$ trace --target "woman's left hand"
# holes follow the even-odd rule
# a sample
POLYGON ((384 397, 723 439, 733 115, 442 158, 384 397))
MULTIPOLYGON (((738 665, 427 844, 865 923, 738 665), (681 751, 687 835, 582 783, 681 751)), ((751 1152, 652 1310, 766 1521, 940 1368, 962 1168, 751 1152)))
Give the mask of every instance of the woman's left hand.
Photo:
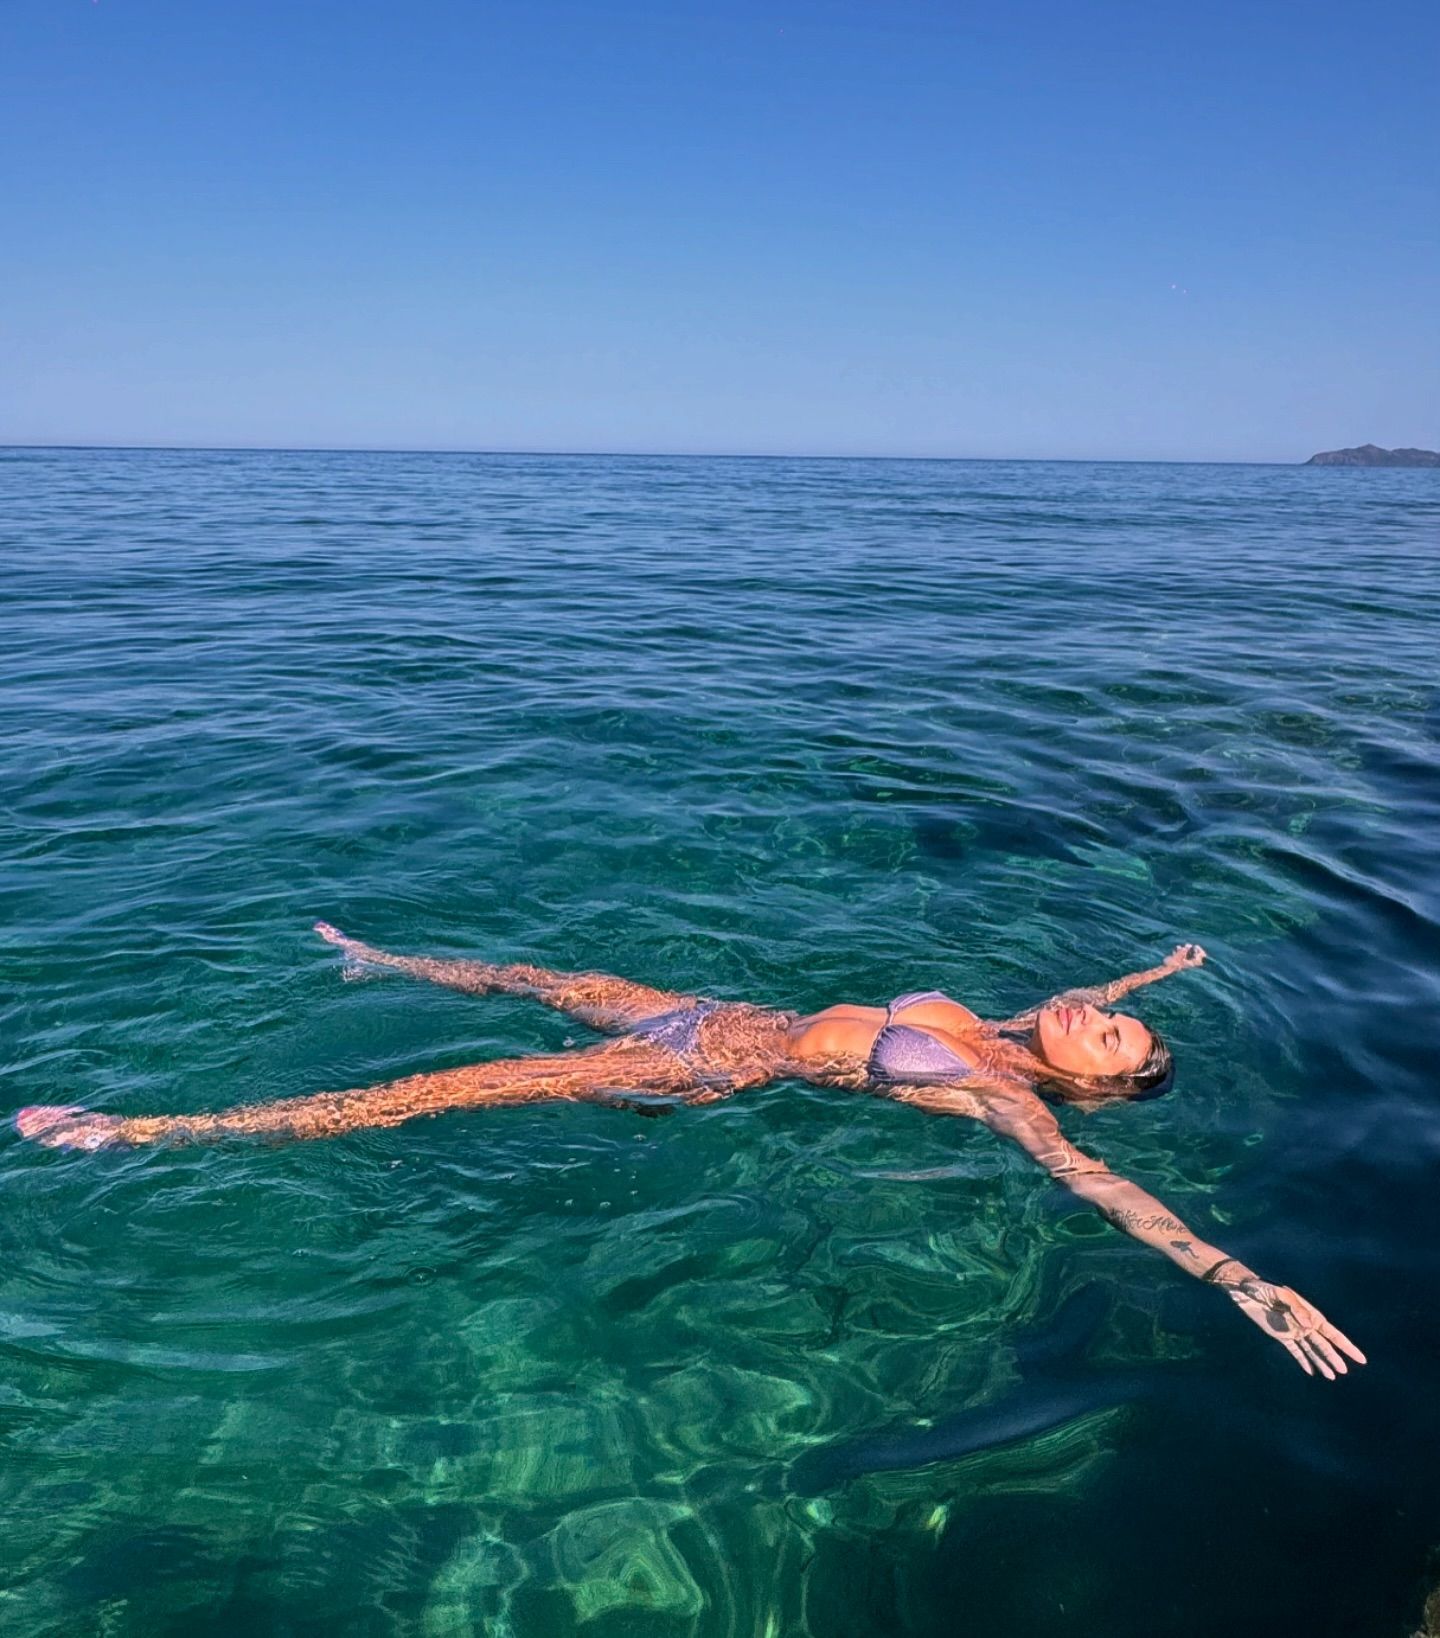
POLYGON ((1273 1285, 1251 1274, 1235 1283, 1222 1286, 1244 1314, 1276 1341, 1280 1342, 1308 1375, 1317 1371, 1329 1381, 1348 1372, 1346 1357, 1358 1364, 1366 1364, 1366 1356, 1345 1334, 1327 1320, 1323 1314, 1291 1288, 1273 1285))
POLYGON ((1167 959, 1165 964, 1173 970, 1180 970, 1199 967, 1207 960, 1207 952, 1199 944, 1189 943, 1177 946, 1167 959))

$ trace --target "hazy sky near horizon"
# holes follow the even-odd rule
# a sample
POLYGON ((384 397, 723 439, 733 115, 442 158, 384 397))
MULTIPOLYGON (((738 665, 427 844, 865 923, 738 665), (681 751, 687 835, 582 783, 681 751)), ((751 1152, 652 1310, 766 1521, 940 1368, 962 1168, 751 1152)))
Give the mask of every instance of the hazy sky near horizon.
POLYGON ((1336 3, 1134 3, 788 0, 383 0, 5 0, 0 6, 0 189, 6 250, 0 261, 0 441, 1282 460, 1357 441, 1440 446, 1440 6, 1408 0, 1367 11, 1336 3))

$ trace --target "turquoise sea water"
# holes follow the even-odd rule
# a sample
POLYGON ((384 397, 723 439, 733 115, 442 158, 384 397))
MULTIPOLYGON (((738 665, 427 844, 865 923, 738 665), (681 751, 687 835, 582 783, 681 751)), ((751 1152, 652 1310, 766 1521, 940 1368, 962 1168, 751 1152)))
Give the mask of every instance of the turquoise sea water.
POLYGON ((590 1038, 539 1008, 383 980, 350 984, 308 927, 318 916, 389 947, 614 970, 663 986, 808 1008, 939 985, 992 1013, 1148 963, 1182 939, 1203 941, 1213 961, 1142 996, 1182 1065, 1168 1099, 1064 1120, 1070 1132, 1221 1244, 1319 1303, 1374 1361, 1344 1383, 1311 1382, 1221 1298, 1106 1226, 980 1129, 790 1084, 660 1122, 585 1106, 465 1113, 329 1143, 80 1155, 0 1142, 0 1629, 8 1634, 567 1635, 1381 1635, 1407 1632, 1440 1523, 1437 1289, 1440 729, 1440 488, 1433 473, 1239 467, 0 451, 0 608, 3 612, 0 1033, 5 1100, 167 1113, 344 1086, 590 1038))

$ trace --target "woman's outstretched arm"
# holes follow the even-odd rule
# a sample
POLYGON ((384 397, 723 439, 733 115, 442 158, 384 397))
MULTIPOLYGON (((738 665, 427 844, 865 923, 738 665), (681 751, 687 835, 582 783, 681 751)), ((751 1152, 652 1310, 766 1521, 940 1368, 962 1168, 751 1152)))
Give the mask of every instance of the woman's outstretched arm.
POLYGON ((218 1113, 183 1116, 119 1117, 68 1106, 33 1106, 18 1112, 15 1123, 21 1135, 50 1147, 89 1149, 142 1146, 160 1143, 190 1145, 248 1136, 287 1140, 330 1138, 358 1129, 392 1127, 421 1116, 464 1108, 555 1101, 591 1101, 630 1107, 627 1093, 668 1093, 685 1101, 704 1102, 724 1095, 724 1089, 702 1080, 673 1053, 629 1041, 603 1044, 581 1052, 498 1061, 409 1077, 364 1089, 323 1093, 238 1106, 218 1113))
POLYGON ((476 961, 397 955, 349 937, 322 920, 313 929, 329 943, 339 948, 356 969, 380 967, 471 994, 505 994, 535 999, 597 1030, 619 1033, 648 1018, 694 1004, 697 997, 655 989, 607 974, 558 972, 527 964, 498 965, 476 961))
POLYGON ((1019 1028, 1033 1024, 1038 1013, 1054 1001, 1069 999, 1086 1002, 1097 1006, 1109 1006, 1135 990, 1178 972, 1201 966, 1207 958, 1207 952, 1197 944, 1178 945, 1165 960, 1153 967, 1122 976, 1102 984, 1068 990, 1001 1024, 999 1028, 1019 1028))
POLYGON ((893 1095, 934 1113, 961 1114, 981 1120, 994 1131, 1014 1141, 1051 1176, 1094 1207, 1115 1226, 1168 1258, 1186 1273, 1224 1291, 1252 1322, 1281 1344, 1309 1375, 1317 1370, 1328 1379, 1347 1373, 1346 1357, 1363 1365, 1366 1356, 1336 1327, 1292 1289, 1268 1283, 1238 1259, 1200 1238, 1153 1196, 1069 1143, 1049 1108, 1024 1084, 996 1079, 954 1087, 900 1088, 893 1095))

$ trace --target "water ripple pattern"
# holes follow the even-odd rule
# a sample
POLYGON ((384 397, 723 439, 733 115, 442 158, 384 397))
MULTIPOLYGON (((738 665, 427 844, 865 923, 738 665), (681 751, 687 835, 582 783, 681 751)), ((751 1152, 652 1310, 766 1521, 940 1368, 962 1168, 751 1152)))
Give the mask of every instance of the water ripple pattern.
POLYGON ((139 1114, 209 1109, 561 1045, 584 1032, 531 1006, 379 980, 352 984, 307 928, 318 916, 390 947, 615 970, 666 987, 807 1008, 941 986, 994 1013, 1201 940, 1213 962, 1143 996, 1182 1065, 1172 1097, 1066 1121, 1073 1134, 1223 1244, 1316 1300, 1370 1352, 1370 1370, 1332 1389, 1305 1380, 1223 1303, 1090 1215, 981 1130, 791 1084, 659 1122, 587 1106, 464 1113, 329 1143, 84 1156, 0 1140, 0 1622, 17 1635, 496 1634, 506 1638, 1066 1633, 1122 1638, 1402 1631, 1440 1519, 1434 1463, 1440 958, 1440 539, 1436 473, 1279 468, 0 450, 4 779, 0 791, 0 1015, 6 1109, 56 1100, 139 1114))

